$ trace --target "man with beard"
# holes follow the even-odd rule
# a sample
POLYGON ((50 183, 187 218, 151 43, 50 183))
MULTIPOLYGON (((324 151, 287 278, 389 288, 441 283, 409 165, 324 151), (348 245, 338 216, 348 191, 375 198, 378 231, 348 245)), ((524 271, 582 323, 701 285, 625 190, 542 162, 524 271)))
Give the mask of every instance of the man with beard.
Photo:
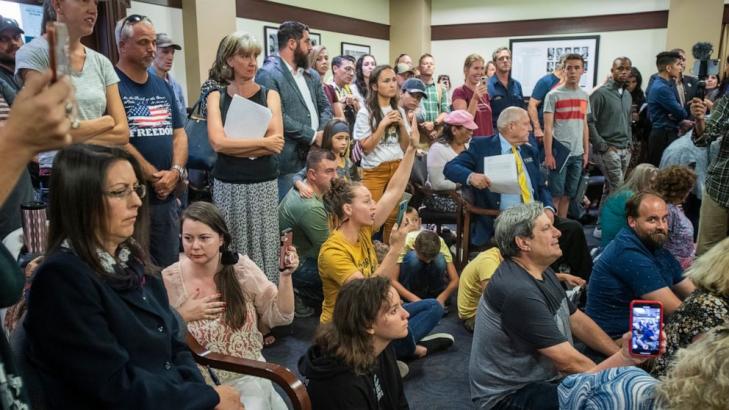
POLYGON ((279 155, 279 174, 278 180, 279 202, 293 186, 293 176, 304 167, 307 154, 311 145, 321 146, 322 131, 325 125, 332 117, 331 105, 324 93, 318 73, 308 67, 308 55, 312 48, 308 26, 296 21, 285 21, 279 27, 277 34, 279 53, 266 61, 256 74, 256 83, 278 92, 281 98, 281 105, 283 116, 285 144, 283 150, 279 155))
POLYGON ((20 88, 14 77, 16 52, 23 44, 21 36, 24 32, 15 20, 6 17, 0 16, 0 91, 8 104, 12 104, 16 93, 20 88))
POLYGON ((596 262, 588 286, 586 313, 612 338, 616 339, 629 330, 629 305, 632 300, 639 299, 661 301, 665 314, 669 315, 679 307, 682 301, 696 288, 689 278, 684 278, 682 270, 677 260, 663 246, 667 239, 668 208, 665 202, 658 194, 650 192, 642 192, 633 196, 626 204, 626 210, 628 227, 622 229, 615 238, 605 249, 596 262))
POLYGON ((188 152, 187 136, 172 88, 162 79, 155 75, 150 75, 148 69, 153 62, 156 50, 156 37, 155 30, 150 20, 144 16, 132 15, 117 22, 115 32, 119 56, 116 71, 120 79, 119 90, 128 120, 130 135, 129 142, 124 148, 139 161, 147 183, 151 206, 150 253, 154 263, 158 266, 168 266, 177 261, 179 256, 179 210, 174 192, 177 184, 185 179, 187 173, 185 168, 188 152))

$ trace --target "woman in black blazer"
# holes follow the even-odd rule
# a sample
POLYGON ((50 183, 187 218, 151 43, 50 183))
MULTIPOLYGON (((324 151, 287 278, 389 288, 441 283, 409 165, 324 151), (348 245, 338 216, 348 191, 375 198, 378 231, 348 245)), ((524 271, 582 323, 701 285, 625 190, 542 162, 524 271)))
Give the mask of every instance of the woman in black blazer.
POLYGON ((55 161, 50 190, 48 255, 33 280, 25 323, 27 335, 26 352, 29 362, 37 373, 44 398, 51 409, 241 409, 239 394, 230 387, 210 387, 205 384, 186 346, 175 338, 179 327, 169 307, 165 290, 159 276, 150 274, 145 242, 147 211, 144 201, 146 188, 139 165, 128 153, 119 149, 88 146, 73 146, 59 152, 55 161))

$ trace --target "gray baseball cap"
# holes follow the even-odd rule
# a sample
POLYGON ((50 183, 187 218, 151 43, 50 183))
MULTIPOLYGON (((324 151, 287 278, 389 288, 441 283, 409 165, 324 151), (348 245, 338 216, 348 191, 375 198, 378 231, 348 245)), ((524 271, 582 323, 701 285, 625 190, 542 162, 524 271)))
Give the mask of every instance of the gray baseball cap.
POLYGON ((182 49, 180 45, 173 41, 171 37, 166 33, 156 33, 156 46, 160 48, 172 47, 176 50, 180 50, 182 49))

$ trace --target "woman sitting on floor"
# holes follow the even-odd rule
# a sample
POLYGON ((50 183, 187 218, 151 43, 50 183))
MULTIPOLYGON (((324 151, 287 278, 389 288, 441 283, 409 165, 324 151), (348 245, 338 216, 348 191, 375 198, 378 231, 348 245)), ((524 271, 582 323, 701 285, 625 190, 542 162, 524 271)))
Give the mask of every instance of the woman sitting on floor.
MULTIPOLYGON (((175 307, 187 323, 187 329, 200 344, 211 351, 236 357, 265 361, 261 353, 264 339, 258 327, 263 324, 268 328, 289 324, 293 321, 294 301, 291 274, 298 265, 298 256, 293 248, 288 249, 286 267, 280 273, 278 289, 247 256, 242 256, 230 250, 231 238, 224 220, 215 206, 206 202, 194 202, 182 214, 182 240, 185 256, 162 272, 171 305, 175 307)), ((287 409, 286 405, 274 390, 269 380, 219 371, 220 381, 232 385, 241 393, 241 401, 247 409, 287 409)))
POLYGON ((354 279, 341 288, 334 311, 332 322, 321 326, 317 333, 314 343, 299 361, 299 371, 309 379, 307 389, 314 409, 322 410, 357 409, 385 410, 409 408, 391 342, 404 337, 408 334, 408 313, 402 306, 400 297, 387 278, 375 277, 367 279, 354 279))

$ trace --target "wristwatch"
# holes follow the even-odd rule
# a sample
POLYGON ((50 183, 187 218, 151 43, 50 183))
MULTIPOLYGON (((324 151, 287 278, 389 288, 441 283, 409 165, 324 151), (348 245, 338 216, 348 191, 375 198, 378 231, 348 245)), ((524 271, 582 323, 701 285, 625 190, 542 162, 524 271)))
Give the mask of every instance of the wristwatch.
POLYGON ((172 166, 172 169, 178 172, 181 181, 182 180, 186 180, 188 175, 187 170, 183 167, 179 165, 176 164, 172 166))

